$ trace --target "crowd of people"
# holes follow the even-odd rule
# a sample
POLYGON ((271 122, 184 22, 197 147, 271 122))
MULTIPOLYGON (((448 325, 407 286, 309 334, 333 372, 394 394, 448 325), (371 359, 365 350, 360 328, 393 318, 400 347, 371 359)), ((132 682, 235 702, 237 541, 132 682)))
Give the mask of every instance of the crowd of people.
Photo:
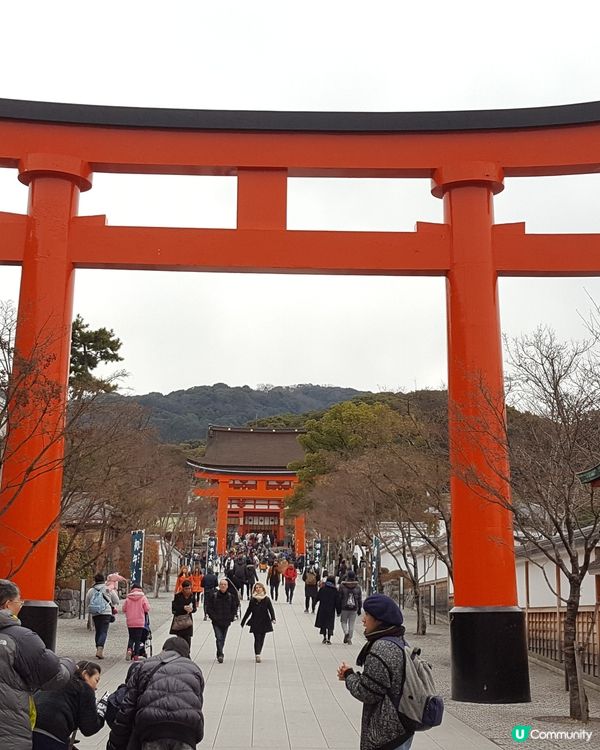
POLYGON ((101 664, 109 630, 121 600, 102 574, 98 573, 85 601, 95 629, 96 661, 73 662, 55 657, 35 634, 19 625, 18 614, 22 603, 17 587, 9 581, 0 581, 0 740, 9 731, 14 750, 57 750, 71 747, 77 730, 87 737, 101 730, 106 717, 112 727, 106 750, 191 750, 202 740, 204 728, 202 711, 204 684, 203 672, 190 657, 195 615, 202 605, 203 619, 211 622, 215 640, 217 663, 224 663, 227 632, 236 619, 242 628, 248 625, 253 638, 255 662, 260 663, 266 636, 274 630, 279 588, 283 584, 287 603, 292 603, 298 578, 304 583, 304 613, 315 615, 314 624, 326 645, 331 645, 337 617, 342 627, 343 643, 351 646, 357 617, 363 613, 366 642, 357 659, 362 674, 343 662, 337 671, 350 693, 364 704, 360 750, 409 748, 413 735, 398 722, 397 711, 384 716, 377 706, 388 693, 395 698, 401 684, 403 657, 388 636, 403 637, 402 614, 392 599, 376 593, 364 600, 354 567, 339 559, 334 575, 320 568, 316 562, 271 556, 264 565, 251 550, 235 550, 218 563, 221 571, 181 565, 175 586, 170 634, 160 653, 152 656, 144 649, 149 630, 150 604, 141 586, 134 582, 121 606, 129 629, 125 658, 132 661, 125 683, 110 696, 95 697, 102 673, 101 664), (265 583, 258 580, 259 572, 266 572, 265 583))

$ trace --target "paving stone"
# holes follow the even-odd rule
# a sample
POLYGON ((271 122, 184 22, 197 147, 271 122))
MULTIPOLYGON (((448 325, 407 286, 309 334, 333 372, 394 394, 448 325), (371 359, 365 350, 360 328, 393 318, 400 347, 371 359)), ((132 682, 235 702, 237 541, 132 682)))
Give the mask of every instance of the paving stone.
MULTIPOLYGON (((314 615, 303 613, 303 597, 297 596, 297 602, 291 605, 281 601, 274 604, 277 618, 274 634, 267 636, 260 665, 254 660, 252 635, 235 620, 228 633, 223 665, 216 662, 214 634, 209 623, 196 616, 191 655, 202 669, 205 679, 205 738, 199 747, 229 750, 253 750, 257 748, 284 750, 325 750, 329 748, 359 749, 361 706, 336 678, 336 668, 342 660, 353 664, 363 644, 362 625, 356 628, 353 646, 344 645, 338 619, 332 646, 324 645, 314 623, 314 615)), ((528 724, 544 730, 573 728, 567 725, 549 724, 536 721, 535 716, 567 714, 569 698, 564 691, 562 677, 536 664, 531 665, 533 703, 496 706, 458 703, 450 699, 450 655, 448 625, 440 623, 430 626, 427 636, 413 636, 415 621, 412 613, 406 612, 407 638, 434 662, 437 686, 445 698, 447 709, 443 727, 416 735, 413 750, 487 750, 516 746, 510 734, 514 724, 528 724)), ((110 629, 106 647, 100 693, 115 689, 124 679, 129 663, 124 660, 128 633, 121 613, 110 629)), ((93 659, 95 652, 93 634, 81 620, 60 620, 58 627, 58 652, 78 659, 93 659)), ((171 595, 162 593, 158 600, 150 598, 155 654, 169 634, 171 595)), ((591 743, 538 740, 531 744, 538 750, 554 750, 559 747, 600 748, 600 725, 591 743)), ((93 737, 80 739, 79 750, 99 750, 107 745, 108 729, 93 737)), ((600 694, 590 689, 589 694, 591 713, 600 717, 600 694)))

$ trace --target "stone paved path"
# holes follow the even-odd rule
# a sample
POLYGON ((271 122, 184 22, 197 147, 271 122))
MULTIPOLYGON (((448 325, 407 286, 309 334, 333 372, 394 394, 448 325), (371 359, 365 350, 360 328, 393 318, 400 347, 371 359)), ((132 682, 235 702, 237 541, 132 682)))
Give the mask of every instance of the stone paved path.
MULTIPOLYGON (((363 643, 361 628, 355 634, 353 646, 343 646, 341 630, 337 621, 333 646, 323 646, 312 615, 303 613, 302 586, 298 586, 295 604, 275 603, 277 622, 274 635, 267 635, 261 664, 255 664, 252 637, 247 628, 242 631, 237 620, 229 629, 223 665, 216 662, 213 632, 210 623, 197 616, 191 654, 202 669, 205 677, 205 739, 199 747, 234 750, 272 749, 277 750, 324 750, 331 748, 358 750, 361 706, 336 678, 336 668, 342 660, 353 663, 363 643)), ((437 624, 423 639, 412 636, 412 617, 408 615, 407 636, 413 645, 420 645, 435 663, 437 685, 447 701, 447 711, 442 727, 416 736, 412 746, 416 750, 491 750, 514 745, 510 732, 514 724, 535 724, 531 717, 559 713, 565 706, 565 694, 561 690, 561 677, 536 666, 531 666, 535 703, 525 705, 495 706, 456 703, 449 700, 450 664, 447 626, 437 624)), ((124 659, 127 636, 123 616, 119 615, 109 634, 100 691, 112 690, 123 680, 129 665, 124 659)), ((93 636, 81 621, 72 620, 59 623, 58 652, 78 659, 94 657, 93 636)), ((155 654, 166 638, 170 621, 170 595, 162 594, 159 600, 151 599, 155 654)), ((562 743, 535 741, 536 750, 563 747, 600 748, 600 725, 591 743, 574 741, 562 743)), ((108 731, 104 730, 95 737, 81 739, 80 750, 98 750, 105 747, 108 731)), ((591 692, 592 713, 600 714, 599 696, 591 692)), ((564 729, 573 727, 541 725, 537 727, 564 729)))

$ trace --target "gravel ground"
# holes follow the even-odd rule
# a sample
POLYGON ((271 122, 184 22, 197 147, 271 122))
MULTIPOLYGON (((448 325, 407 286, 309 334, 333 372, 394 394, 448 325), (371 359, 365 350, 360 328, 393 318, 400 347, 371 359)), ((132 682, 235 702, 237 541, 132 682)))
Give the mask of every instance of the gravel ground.
MULTIPOLYGON (((564 689, 564 677, 530 660, 531 703, 508 704, 498 705, 463 703, 451 700, 450 695, 451 676, 450 671, 450 641, 448 624, 439 622, 435 625, 429 625, 426 636, 415 636, 416 619, 414 612, 405 612, 406 628, 406 637, 412 646, 420 646, 422 653, 434 664, 436 685, 444 697, 447 711, 501 747, 514 747, 518 744, 511 737, 512 728, 516 725, 528 725, 542 731, 574 731, 582 728, 581 724, 573 723, 566 719, 569 711, 568 693, 564 689), (561 717, 565 717, 564 723, 556 721, 540 721, 535 717, 561 717)), ((575 748, 580 747, 600 749, 600 691, 590 687, 587 691, 592 721, 584 729, 593 732, 591 740, 558 740, 540 739, 527 741, 526 745, 537 750, 554 750, 558 748, 575 748)))

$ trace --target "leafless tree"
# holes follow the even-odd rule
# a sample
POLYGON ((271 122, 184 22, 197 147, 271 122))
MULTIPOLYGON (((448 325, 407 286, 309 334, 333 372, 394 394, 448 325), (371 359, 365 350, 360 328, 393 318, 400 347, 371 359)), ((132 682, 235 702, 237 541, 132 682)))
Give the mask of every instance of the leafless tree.
POLYGON ((600 507, 593 487, 581 485, 577 474, 598 464, 600 457, 600 376, 598 340, 597 335, 585 341, 560 342, 550 328, 538 328, 533 334, 505 343, 508 363, 507 378, 509 403, 516 408, 508 409, 508 418, 498 399, 486 391, 485 384, 481 382, 480 391, 487 406, 485 419, 463 416, 462 428, 483 436, 487 442, 494 436, 496 441, 485 454, 486 471, 476 474, 466 461, 457 468, 463 479, 484 496, 510 510, 517 535, 530 553, 541 553, 561 571, 568 583, 568 594, 561 597, 566 605, 564 628, 564 658, 570 698, 570 717, 586 721, 589 717, 587 699, 581 678, 576 629, 582 583, 587 573, 593 552, 600 542, 600 507), (508 475, 505 462, 496 459, 506 451, 510 454, 511 469, 508 475), (510 482, 512 498, 507 498, 497 487, 510 482))

